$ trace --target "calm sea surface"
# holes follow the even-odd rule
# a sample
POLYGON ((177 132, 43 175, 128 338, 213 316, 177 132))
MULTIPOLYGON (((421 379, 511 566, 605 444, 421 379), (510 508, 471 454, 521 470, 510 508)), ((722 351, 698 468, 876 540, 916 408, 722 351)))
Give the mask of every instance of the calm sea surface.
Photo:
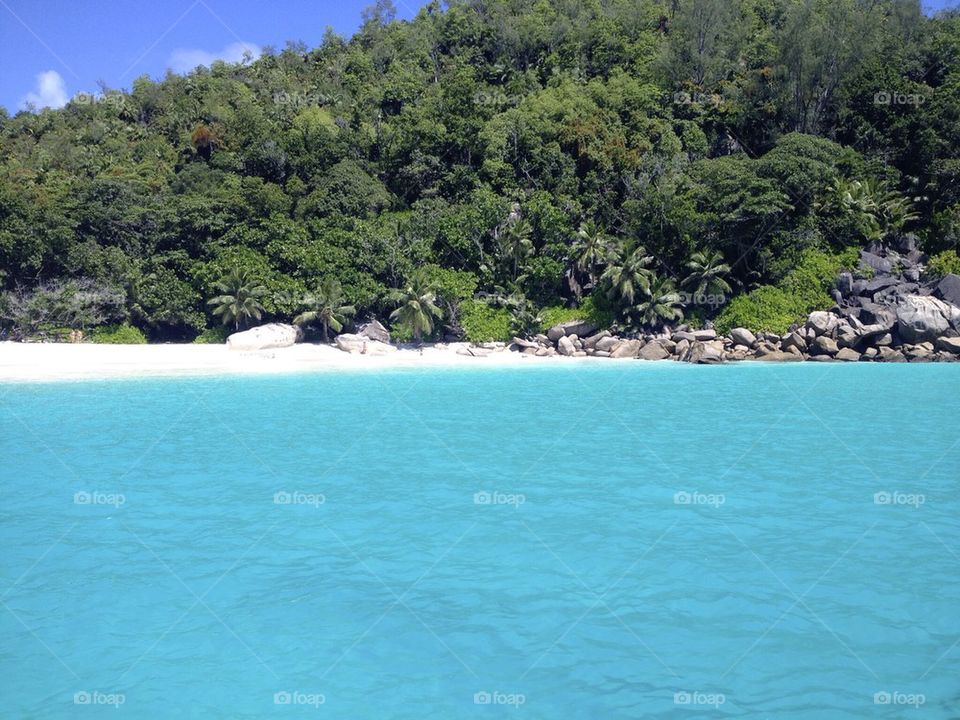
POLYGON ((509 369, 367 372, 265 377, 0 385, 0 443, 3 501, 0 516, 0 716, 14 718, 701 718, 960 718, 960 365, 746 365, 715 367, 593 361, 509 369))

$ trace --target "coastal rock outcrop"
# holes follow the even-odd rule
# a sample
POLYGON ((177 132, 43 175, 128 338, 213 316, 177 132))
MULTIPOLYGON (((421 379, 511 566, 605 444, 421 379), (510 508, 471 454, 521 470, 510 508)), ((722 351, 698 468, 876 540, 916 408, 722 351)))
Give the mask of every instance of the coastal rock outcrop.
POLYGON ((910 343, 919 343, 936 340, 952 327, 955 331, 960 325, 960 309, 934 297, 926 296, 906 296, 897 307, 897 329, 902 339, 910 343))
POLYGON ((548 330, 547 335, 550 340, 554 342, 558 341, 561 337, 575 335, 580 338, 588 337, 596 333, 598 328, 595 323, 585 320, 572 320, 553 326, 548 330))
POLYGON ((384 325, 374 318, 373 320, 361 326, 356 334, 363 337, 383 343, 391 343, 391 337, 389 332, 384 325))
POLYGON ((831 294, 836 304, 828 310, 815 310, 781 335, 738 326, 721 335, 709 323, 701 329, 685 323, 664 328, 658 332, 624 337, 608 330, 597 331, 593 323, 577 320, 559 324, 529 339, 516 337, 510 347, 516 351, 535 356, 563 355, 568 357, 633 358, 709 364, 749 360, 769 362, 952 362, 960 360, 960 293, 960 275, 947 275, 933 282, 925 278, 926 256, 916 249, 915 239, 904 235, 891 247, 875 242, 862 254, 859 271, 840 273, 831 294))
POLYGON ((742 345, 748 348, 754 347, 757 341, 755 335, 749 330, 745 328, 734 328, 729 333, 731 340, 736 344, 742 345))
POLYGON ((376 340, 372 340, 362 335, 356 334, 340 334, 335 339, 335 344, 340 350, 350 353, 372 355, 381 355, 396 351, 396 347, 376 340))
MULTIPOLYGON (((609 351, 611 358, 635 358, 641 350, 642 341, 635 339, 631 339, 621 341, 609 351)), ((664 351, 663 358, 668 356, 664 351)))
POLYGON ((301 328, 293 325, 277 323, 270 323, 243 331, 231 334, 226 341, 227 349, 234 350, 249 351, 290 347, 303 338, 301 328))

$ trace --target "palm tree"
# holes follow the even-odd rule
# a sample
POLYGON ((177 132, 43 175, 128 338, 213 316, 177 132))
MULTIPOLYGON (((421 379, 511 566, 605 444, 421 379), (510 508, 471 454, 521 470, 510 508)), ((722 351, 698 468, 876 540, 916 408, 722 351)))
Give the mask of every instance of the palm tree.
POLYGON ((648 268, 653 261, 653 257, 647 255, 644 246, 637 245, 625 252, 617 251, 611 253, 609 263, 600 279, 608 284, 607 293, 611 300, 617 300, 624 306, 632 306, 638 296, 648 296, 651 290, 650 284, 655 274, 648 268))
POLYGON ((420 342, 424 334, 428 335, 432 333, 434 328, 434 319, 442 318, 443 312, 436 304, 436 296, 431 286, 420 273, 415 273, 409 278, 405 287, 401 289, 394 289, 387 295, 390 300, 400 303, 399 307, 391 313, 390 319, 410 329, 415 341, 420 342))
POLYGON ((656 327, 665 322, 679 321, 683 319, 683 312, 681 298, 673 281, 667 278, 655 278, 652 283, 649 296, 628 310, 627 314, 632 323, 640 327, 656 327))
POLYGON ((251 272, 235 266, 224 279, 214 285, 222 294, 209 300, 207 304, 214 307, 213 316, 220 316, 224 325, 234 324, 235 330, 239 330, 241 326, 246 324, 251 318, 259 320, 262 314, 263 307, 259 300, 267 293, 266 287, 259 284, 254 284, 255 280, 251 272))
POLYGON ((573 264, 575 271, 586 274, 591 285, 596 283, 596 269, 607 259, 610 249, 610 238, 591 220, 581 224, 577 233, 571 250, 573 258, 573 264))
POLYGON ((723 256, 719 251, 710 252, 695 252, 685 266, 691 271, 683 281, 682 286, 692 289, 693 295, 722 295, 731 293, 732 289, 725 277, 730 271, 730 266, 723 262, 723 256))
POLYGON ((531 239, 532 229, 529 223, 524 219, 520 218, 509 221, 497 238, 498 252, 501 261, 506 267, 512 279, 516 280, 519 276, 520 268, 524 261, 534 253, 534 247, 531 239))
POLYGON ((307 303, 308 309, 294 318, 294 324, 301 325, 319 322, 322 326, 324 342, 329 342, 329 328, 339 333, 343 327, 343 323, 356 314, 356 310, 353 306, 345 304, 345 299, 340 282, 332 278, 326 278, 315 293, 309 297, 307 303))

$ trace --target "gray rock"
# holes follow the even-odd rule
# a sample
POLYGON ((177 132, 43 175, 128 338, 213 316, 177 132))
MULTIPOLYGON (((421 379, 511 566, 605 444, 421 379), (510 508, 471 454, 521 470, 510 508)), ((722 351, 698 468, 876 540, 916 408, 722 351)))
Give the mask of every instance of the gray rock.
POLYGON ((897 318, 896 309, 874 303, 868 302, 863 305, 861 309, 860 320, 867 325, 878 325, 883 327, 884 331, 888 332, 894 328, 897 322, 897 318))
POLYGON ((575 344, 569 337, 562 336, 558 339, 557 350, 562 355, 569 356, 573 356, 575 352, 577 352, 575 344))
POLYGON ((879 354, 879 350, 874 347, 869 347, 865 349, 863 355, 862 353, 862 358, 871 359, 876 358, 879 354))
POLYGON ((849 348, 841 348, 836 356, 837 360, 848 362, 858 362, 861 358, 861 354, 849 348))
POLYGON ((600 339, 595 345, 595 350, 608 352, 619 343, 621 342, 620 338, 612 336, 608 336, 600 339))
POLYGON ((686 330, 682 331, 676 331, 670 336, 673 341, 678 343, 682 341, 692 342, 696 340, 694 333, 686 330))
POLYGON ((960 337, 939 337, 936 342, 937 349, 954 354, 960 355, 960 337))
MULTIPOLYGON (((671 355, 658 341, 652 341, 647 343, 637 350, 636 356, 642 360, 656 361, 668 359, 671 355)), ((611 357, 618 357, 615 353, 611 357)))
POLYGON ((757 356, 755 359, 759 361, 770 362, 800 362, 804 360, 803 356, 798 353, 776 351, 757 356))
POLYGON ((813 311, 808 317, 806 327, 813 330, 817 336, 832 334, 836 329, 838 322, 838 318, 831 313, 824 311, 813 311))
POLYGON ((548 337, 555 341, 559 339, 560 335, 555 335, 559 332, 563 335, 576 335, 579 337, 586 337, 596 332, 597 328, 594 323, 584 320, 572 320, 552 327, 548 332, 548 337))
POLYGON ((946 274, 939 282, 936 287, 936 293, 940 298, 956 307, 960 307, 960 276, 953 274, 946 274))
POLYGON ((385 343, 390 343, 391 338, 389 331, 377 320, 375 319, 359 327, 357 334, 363 337, 385 343))
POLYGON ((892 269, 892 264, 886 259, 867 251, 860 251, 860 260, 863 265, 871 267, 878 272, 885 273, 890 273, 892 269))
POLYGON ((583 340, 583 347, 586 349, 594 349, 600 341, 611 336, 610 331, 604 330, 590 336, 583 340))
POLYGON ((935 340, 942 335, 952 326, 956 327, 960 322, 960 309, 950 304, 931 296, 922 296, 912 295, 904 298, 897 307, 897 328, 901 338, 907 342, 916 343, 935 340))
POLYGON ((864 295, 874 295, 879 292, 884 291, 899 284, 899 278, 888 275, 886 276, 877 277, 867 281, 861 293, 864 295))
POLYGON ((338 348, 345 352, 359 354, 380 355, 397 350, 394 346, 364 337, 358 334, 342 334, 335 337, 335 342, 338 348))
POLYGON ((606 351, 602 351, 598 350, 594 352, 594 356, 597 357, 610 357, 610 353, 606 351))
POLYGON ((848 272, 839 273, 837 284, 837 288, 843 297, 850 297, 853 293, 853 285, 854 283, 852 274, 848 272))
POLYGON ((818 336, 811 347, 811 352, 816 355, 835 355, 840 351, 836 341, 826 336, 818 336))
POLYGON ((907 362, 906 358, 901 352, 889 347, 879 347, 879 356, 881 361, 886 362, 907 362))
POLYGON ((794 333, 789 333, 781 338, 780 347, 785 351, 789 351, 790 347, 795 347, 802 353, 807 351, 808 345, 805 339, 800 334, 793 332, 794 333))
POLYGON ((611 358, 631 358, 636 357, 641 349, 642 343, 639 339, 621 340, 618 344, 609 350, 611 358))
POLYGON ((752 332, 745 328, 733 328, 729 334, 734 343, 734 344, 743 345, 751 349, 756 343, 756 338, 752 332))
POLYGON ((525 349, 530 348, 537 349, 541 346, 538 343, 514 336, 512 340, 513 344, 517 345, 520 349, 525 349))
POLYGON ((836 333, 837 345, 841 348, 853 348, 860 340, 861 336, 854 327, 850 324, 848 320, 844 319, 839 322, 836 333))
POLYGON ((561 338, 565 336, 565 331, 562 325, 557 325, 552 327, 548 330, 547 335, 548 339, 552 342, 557 342, 561 338))
POLYGON ((686 356, 687 362, 698 364, 717 364, 723 362, 723 354, 721 349, 711 343, 698 341, 693 344, 686 356))
POLYGON ((693 330, 694 340, 702 342, 709 341, 716 339, 717 335, 716 331, 712 329, 693 330))
POLYGON ((270 323, 229 335, 226 341, 227 348, 231 350, 250 351, 288 347, 293 345, 302 338, 302 330, 298 327, 293 325, 277 323, 270 323))
POLYGON ((932 345, 925 343, 915 345, 906 345, 902 350, 903 353, 910 362, 919 361, 924 361, 929 360, 934 355, 932 345))

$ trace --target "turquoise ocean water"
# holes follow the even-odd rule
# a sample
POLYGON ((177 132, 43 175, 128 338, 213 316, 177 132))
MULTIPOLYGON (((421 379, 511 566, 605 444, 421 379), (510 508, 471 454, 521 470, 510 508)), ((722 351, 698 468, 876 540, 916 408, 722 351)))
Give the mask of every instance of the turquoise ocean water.
POLYGON ((0 513, 0 715, 13 718, 710 718, 958 718, 960 707, 960 365, 822 365, 691 367, 675 364, 570 363, 513 369, 392 371, 261 377, 0 385, 0 434, 4 499, 0 513))

